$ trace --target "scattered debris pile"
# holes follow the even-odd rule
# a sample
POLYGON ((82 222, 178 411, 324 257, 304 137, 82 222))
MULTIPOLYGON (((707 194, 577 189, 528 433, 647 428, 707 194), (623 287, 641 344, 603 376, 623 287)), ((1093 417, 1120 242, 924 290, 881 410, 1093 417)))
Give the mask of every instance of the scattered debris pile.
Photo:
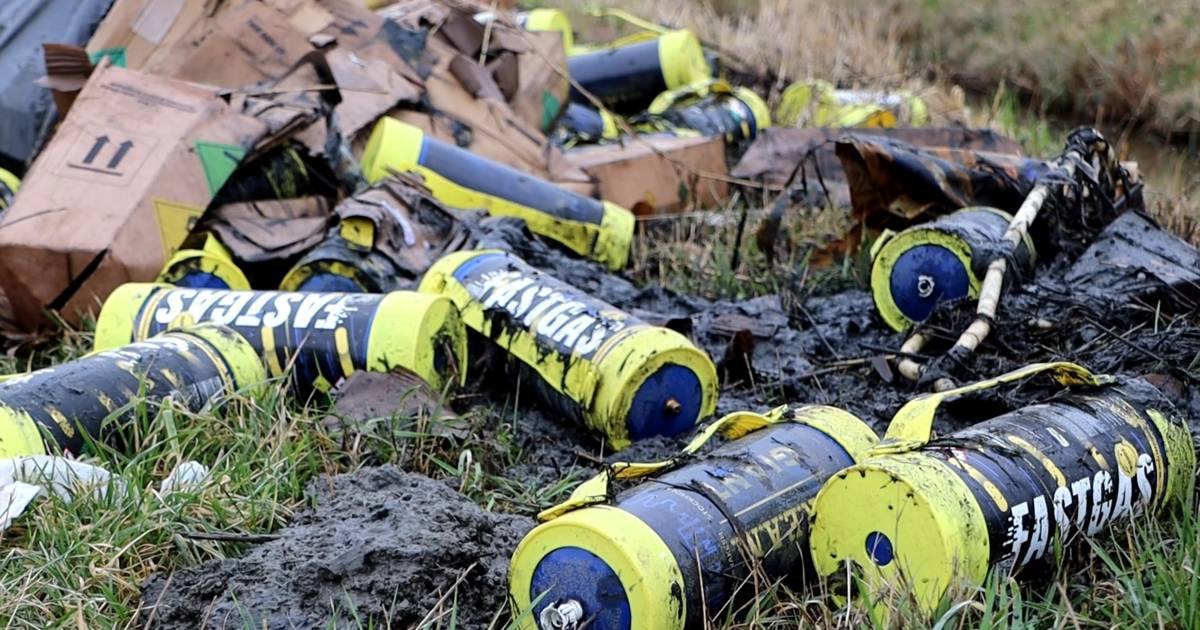
MULTIPOLYGON (((991 130, 949 125, 918 95, 800 80, 772 99, 729 81, 720 57, 691 34, 607 10, 639 32, 601 46, 576 41, 566 14, 553 9, 517 13, 473 0, 404 0, 370 8, 348 0, 231 0, 204 2, 82 2, 67 29, 40 19, 21 23, 19 43, 45 60, 47 92, 30 92, 28 63, 0 78, 0 107, 31 102, 21 129, 1 135, 0 201, 0 331, 19 343, 95 321, 94 355, 1 383, 0 456, 87 455, 90 445, 121 449, 121 421, 140 400, 206 413, 227 395, 262 398, 260 382, 277 378, 286 400, 319 407, 322 427, 349 443, 374 430, 450 444, 515 442, 513 461, 483 463, 493 478, 535 489, 586 479, 556 508, 540 495, 519 507, 540 519, 485 510, 446 483, 388 465, 313 480, 312 504, 278 532, 226 533, 223 540, 250 544, 244 554, 154 576, 143 590, 137 621, 147 627, 461 626, 618 627, 700 625, 740 604, 739 582, 757 568, 797 586, 843 572, 830 553, 811 563, 819 544, 869 568, 870 589, 903 583, 892 557, 908 557, 925 528, 890 532, 885 502, 837 473, 852 464, 923 489, 932 504, 966 496, 962 528, 937 533, 966 545, 1033 528, 1021 542, 963 551, 951 543, 922 570, 946 584, 963 565, 975 583, 990 569, 1039 560, 1052 531, 1070 538, 1182 493, 1175 480, 1193 473, 1190 435, 1200 424, 1200 253, 1144 215, 1141 178, 1096 129, 1075 129, 1058 156, 1027 156, 1018 143, 991 130), (764 276, 801 257, 805 273, 871 253, 871 278, 839 292, 810 285, 788 268, 775 295, 721 301, 675 291, 669 277, 638 286, 626 273, 642 250, 695 210, 719 221, 760 202, 769 208, 755 235, 764 276), (1129 434, 1071 463, 1027 422, 1049 404, 1074 405, 1082 433, 1055 441, 1069 453, 1124 412, 1129 434), (850 229, 796 257, 787 230, 820 206, 847 219, 850 229), (1095 481, 1091 503, 1110 510, 1084 528, 1085 500, 1049 518, 1044 494, 1066 502, 1062 468, 1095 481), (903 467, 916 456, 963 472, 962 487, 927 486, 903 467), (1023 466, 1049 471, 1037 487, 1002 476, 1023 466), (1146 393, 1130 416, 1127 392, 1146 393), (831 478, 839 499, 818 496, 831 478), (1007 446, 987 460, 992 437, 1007 446), (39 32, 61 42, 34 47, 39 32)), ((49 14, 65 14, 63 3, 43 0, 49 14)), ((738 223, 736 261, 749 212, 738 223)))

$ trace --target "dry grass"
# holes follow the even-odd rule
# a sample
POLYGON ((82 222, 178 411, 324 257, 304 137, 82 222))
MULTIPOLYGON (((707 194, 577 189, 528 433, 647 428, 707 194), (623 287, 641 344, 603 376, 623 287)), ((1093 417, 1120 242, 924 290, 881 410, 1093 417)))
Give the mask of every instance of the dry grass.
POLYGON ((901 29, 903 40, 926 62, 930 62, 954 78, 984 90, 994 89, 1001 79, 1020 88, 1024 95, 1057 111, 1091 120, 1100 125, 1121 127, 1138 121, 1159 134, 1200 134, 1200 4, 1190 0, 1081 0, 986 2, 953 2, 929 0, 919 3, 894 1, 896 19, 888 30, 901 29))
POLYGON ((816 75, 846 87, 910 87, 932 77, 947 77, 987 95, 1006 82, 1036 107, 1043 106, 1097 125, 1121 129, 1136 122, 1163 136, 1185 136, 1195 150, 1200 137, 1200 4, 1191 0, 1015 0, 1008 2, 964 2, 941 0, 846 0, 838 3, 815 0, 572 0, 541 3, 572 7, 617 6, 661 23, 693 29, 705 40, 761 71, 786 81, 816 75))
POLYGON ((1025 0, 1003 3, 884 0, 848 0, 842 3, 812 0, 541 0, 538 4, 567 8, 583 41, 605 42, 622 32, 620 24, 587 16, 588 7, 617 7, 666 25, 690 28, 740 69, 769 79, 760 87, 774 103, 781 88, 797 78, 820 77, 844 87, 913 89, 929 101, 935 121, 967 119, 973 124, 992 126, 1021 139, 1031 155, 1049 156, 1057 152, 1070 126, 1092 123, 1121 144, 1121 158, 1140 162, 1147 184, 1147 206, 1168 228, 1200 245, 1200 169, 1195 168, 1200 144, 1200 3, 1182 0, 1062 0, 1053 3, 1025 0), (960 80, 977 91, 971 112, 964 112, 963 95, 948 79, 960 80), (1186 146, 1164 147, 1162 135, 1186 146), (1059 122, 1046 123, 1046 114, 1053 113, 1059 122), (1179 130, 1197 132, 1182 137, 1179 130))
POLYGON ((924 82, 915 67, 886 3, 865 3, 859 6, 818 0, 725 0, 714 3, 691 0, 542 0, 542 5, 566 7, 584 40, 607 41, 619 30, 612 24, 588 18, 586 7, 616 7, 665 25, 688 28, 696 32, 704 44, 721 52, 726 64, 747 74, 767 78, 761 87, 772 102, 791 81, 819 76, 845 87, 908 89, 918 92, 929 101, 934 119, 961 119, 963 114, 962 93, 952 92, 949 85, 924 82))

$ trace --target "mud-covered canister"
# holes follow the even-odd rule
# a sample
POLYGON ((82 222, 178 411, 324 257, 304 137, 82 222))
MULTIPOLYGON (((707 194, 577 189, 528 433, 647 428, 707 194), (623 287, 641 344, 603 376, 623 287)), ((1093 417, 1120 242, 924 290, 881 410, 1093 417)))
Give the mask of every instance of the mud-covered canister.
POLYGON ((521 217, 531 231, 560 243, 572 251, 603 263, 615 270, 623 268, 628 260, 635 224, 632 212, 611 203, 582 196, 525 173, 425 135, 421 128, 384 116, 375 127, 362 157, 363 174, 369 182, 376 183, 393 171, 419 173, 436 199, 451 207, 461 209, 482 209, 493 215, 521 217))
MULTIPOLYGON (((695 34, 687 30, 675 30, 656 37, 622 45, 568 56, 568 69, 573 82, 595 97, 607 107, 620 114, 632 114, 642 111, 662 92, 679 88, 708 79, 712 74, 712 69, 695 34)), ((590 103, 586 96, 573 86, 570 100, 586 104, 590 103)))
POLYGON ((362 217, 352 217, 341 220, 336 230, 332 232, 316 247, 305 253, 282 279, 279 288, 283 291, 310 292, 370 293, 384 293, 397 288, 396 270, 389 260, 374 248, 374 223, 362 217))
POLYGON ((544 522, 526 536, 514 553, 510 571, 510 595, 517 615, 530 611, 522 628, 550 630, 566 618, 575 618, 576 626, 600 630, 679 630, 705 627, 720 615, 736 589, 758 568, 771 580, 789 578, 796 584, 812 575, 808 541, 809 505, 826 479, 853 463, 878 440, 861 420, 839 409, 821 406, 804 406, 789 411, 785 406, 766 414, 739 413, 724 417, 691 442, 680 457, 659 464, 614 464, 608 471, 580 486, 567 502, 538 516, 544 522), (731 441, 704 454, 695 454, 716 432, 731 441), (639 484, 616 492, 612 487, 617 480, 638 480, 639 484))
POLYGON ((734 87, 720 80, 709 79, 702 82, 662 93, 649 106, 642 123, 657 131, 664 124, 672 128, 690 129, 708 137, 724 137, 729 144, 740 144, 754 140, 760 131, 771 126, 770 111, 765 101, 753 91, 744 87, 734 87))
POLYGON ((20 179, 7 170, 0 168, 0 211, 6 210, 13 202, 20 187, 20 179))
POLYGON ((1195 453, 1188 425, 1162 393, 1144 381, 1096 377, 1074 364, 1036 364, 990 381, 916 399, 901 409, 878 447, 863 461, 832 478, 816 498, 811 543, 817 571, 824 575, 844 575, 847 564, 861 572, 868 599, 886 611, 888 593, 911 593, 925 612, 933 613, 949 589, 981 586, 990 568, 1010 573, 1028 565, 1048 566, 1058 543, 1082 535, 1093 536, 1113 524, 1190 496, 1190 482, 1195 470, 1195 453), (1003 382, 1046 371, 1079 388, 1043 403, 1020 408, 945 437, 930 440, 931 423, 940 401, 1003 382))
POLYGON ((892 92, 838 89, 824 80, 807 80, 792 84, 782 92, 776 114, 778 124, 791 127, 864 127, 870 128, 919 127, 927 125, 930 120, 927 104, 918 95, 907 91, 896 91, 892 92))
POLYGON ((589 143, 619 138, 621 131, 616 115, 606 109, 595 109, 587 105, 571 102, 564 108, 563 114, 555 124, 554 139, 560 146, 582 142, 589 143))
POLYGON ((341 238, 331 236, 303 256, 287 273, 281 281, 279 287, 281 291, 294 292, 379 293, 388 290, 388 279, 378 272, 386 270, 386 261, 369 251, 364 252, 353 247, 341 238))
POLYGON ((157 280, 166 283, 181 287, 242 290, 251 289, 248 279, 233 259, 229 251, 213 233, 205 234, 202 247, 194 249, 182 249, 176 252, 165 265, 157 280))
POLYGON ((707 354, 675 331, 644 322, 530 266, 515 256, 499 251, 465 251, 445 256, 428 270, 419 290, 449 297, 457 305, 468 328, 491 340, 536 376, 532 383, 543 404, 564 418, 580 421, 607 439, 612 448, 622 449, 632 441, 658 435, 676 435, 692 430, 697 422, 714 412, 718 386, 716 370, 707 354))
POLYGON ((400 291, 382 294, 312 293, 175 288, 165 285, 133 283, 122 285, 107 298, 96 323, 95 349, 107 349, 155 335, 162 331, 199 322, 210 322, 230 327, 246 338, 263 358, 272 377, 284 375, 290 366, 295 387, 300 391, 325 390, 357 370, 384 372, 400 367, 415 373, 437 390, 460 385, 466 366, 466 332, 455 306, 447 299, 421 293, 400 291))
MULTIPOLYGON (((940 302, 966 297, 977 297, 989 263, 994 255, 1005 250, 1002 240, 1012 216, 994 208, 970 207, 880 239, 873 250, 871 286, 876 308, 886 323, 897 331, 903 331, 926 319, 940 302)), ((1037 260, 1033 243, 1027 233, 1012 258, 1017 278, 1033 272, 1037 260)))
POLYGON ((136 402, 158 403, 170 398, 193 411, 199 411, 221 396, 242 392, 266 382, 266 371, 257 351, 243 337, 227 327, 204 325, 170 332, 142 341, 95 353, 56 366, 9 378, 0 384, 0 460, 15 456, 44 454, 59 449, 79 455, 88 439, 104 441, 106 427, 128 420, 136 413, 136 402))

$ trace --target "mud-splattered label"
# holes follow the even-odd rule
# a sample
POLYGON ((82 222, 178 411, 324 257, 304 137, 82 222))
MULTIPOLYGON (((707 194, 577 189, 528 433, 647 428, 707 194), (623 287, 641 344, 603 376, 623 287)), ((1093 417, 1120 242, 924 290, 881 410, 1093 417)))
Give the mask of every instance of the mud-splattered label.
POLYGON ((305 389, 321 383, 334 384, 354 371, 364 369, 367 363, 371 327, 384 295, 374 294, 259 292, 180 288, 163 290, 148 300, 139 316, 136 329, 140 336, 150 336, 164 330, 192 323, 208 322, 228 326, 246 338, 265 358, 272 375, 280 375, 291 365, 298 386, 305 389))
POLYGON ((953 447, 933 442, 928 452, 946 460, 973 492, 987 524, 992 562, 1006 561, 1017 568, 1049 557, 1056 538, 1065 540, 1078 533, 1093 537, 1113 523, 1137 515, 1162 497, 1167 463, 1164 455, 1167 445, 1144 411, 1121 398, 1123 392, 1115 389, 1098 396, 1077 396, 1069 403, 1053 403, 1032 406, 1005 415, 948 438, 953 447))
POLYGON ((811 565, 807 554, 810 502, 828 478, 854 461, 836 441, 811 426, 788 423, 764 429, 718 449, 702 461, 650 480, 618 498, 616 506, 646 522, 671 549, 685 581, 685 598, 688 619, 698 618, 702 605, 711 611, 720 609, 749 573, 749 559, 771 576, 795 575, 804 572, 811 565))
POLYGON ((140 399, 155 403, 170 397, 192 411, 198 411, 219 394, 234 386, 227 366, 213 348, 200 339, 185 335, 164 335, 152 339, 104 352, 7 380, 0 387, 0 404, 11 410, 29 414, 65 450, 78 454, 85 443, 85 433, 101 440, 104 420, 115 411, 122 410, 111 420, 116 423, 124 422, 134 414, 128 403, 140 399))
POLYGON ((591 359, 599 349, 619 336, 648 325, 551 277, 541 273, 503 254, 482 254, 461 266, 454 274, 455 278, 488 313, 501 313, 510 334, 518 331, 533 335, 539 346, 563 355, 591 359))
POLYGON ((1135 469, 1131 474, 1119 466, 1114 470, 1100 470, 1089 476, 1083 476, 1055 489, 1052 495, 1039 494, 1030 501, 1024 501, 1010 507, 1005 538, 1002 542, 1006 554, 1016 559, 1018 566, 1042 558, 1051 542, 1051 532, 1082 532, 1093 537, 1111 523, 1139 512, 1152 502, 1154 493, 1150 480, 1156 467, 1152 457, 1144 453, 1137 456, 1135 469))
POLYGON ((731 143, 739 143, 754 139, 757 134, 756 121, 750 108, 740 100, 729 94, 721 94, 708 97, 697 103, 681 107, 669 109, 662 113, 662 117, 675 125, 696 131, 703 135, 711 137, 723 136, 731 143))

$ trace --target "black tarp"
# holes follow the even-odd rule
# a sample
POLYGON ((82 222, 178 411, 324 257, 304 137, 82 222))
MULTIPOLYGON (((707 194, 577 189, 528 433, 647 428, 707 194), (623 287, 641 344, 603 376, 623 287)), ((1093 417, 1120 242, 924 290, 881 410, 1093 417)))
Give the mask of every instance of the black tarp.
POLYGON ((56 112, 49 90, 36 84, 36 80, 45 75, 42 43, 85 45, 114 0, 0 0, 0 166, 21 174, 38 148, 41 140, 52 127, 56 119, 56 112))

